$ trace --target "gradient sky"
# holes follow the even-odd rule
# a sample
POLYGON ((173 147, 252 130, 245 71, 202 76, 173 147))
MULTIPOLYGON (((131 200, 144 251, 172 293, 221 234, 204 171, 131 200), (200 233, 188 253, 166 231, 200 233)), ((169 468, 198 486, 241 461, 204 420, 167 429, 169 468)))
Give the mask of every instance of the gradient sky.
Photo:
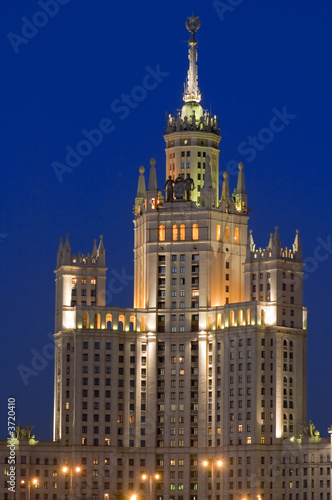
MULTIPOLYGON (((7 436, 6 406, 8 397, 16 396, 17 422, 24 426, 33 424, 37 439, 52 439, 53 373, 51 339, 54 328, 54 273, 59 237, 69 233, 72 252, 91 253, 94 239, 104 234, 109 277, 118 273, 133 277, 133 208, 140 164, 148 168, 150 158, 155 156, 159 188, 165 183, 165 156, 163 135, 166 111, 173 112, 182 106, 182 93, 188 64, 186 18, 194 12, 203 21, 198 34, 198 72, 203 104, 221 119, 221 170, 232 170, 233 161, 244 161, 251 229, 257 246, 267 246, 270 232, 278 225, 283 246, 292 246, 296 229, 300 230, 306 267, 304 302, 309 311, 308 360, 308 416, 324 436, 332 420, 331 319, 332 245, 331 208, 331 39, 332 5, 329 0, 224 0, 217 9, 213 1, 123 2, 58 0, 58 12, 53 10, 53 17, 37 14, 42 10, 37 1, 12 0, 6 3, 0 19, 2 76, 0 142, 2 175, 1 186, 0 254, 1 258, 1 355, 0 422, 1 440, 7 436), (95 129, 104 118, 111 120, 113 130, 70 172, 65 172, 60 183, 52 166, 53 162, 65 163, 67 145, 75 149, 84 136, 82 130, 95 129), (158 67, 163 74, 157 85, 143 96, 135 87, 142 85, 145 75, 158 67), (285 110, 291 116, 281 132, 265 132, 275 114, 285 110), (33 368, 35 352, 47 354, 24 384, 17 367, 33 368), (118 99, 133 93, 141 99, 120 113, 118 99), (249 137, 258 135, 269 140, 248 152, 249 137), (40 25, 37 30, 30 25, 31 19, 40 25)), ((120 286, 121 292, 108 295, 110 305, 132 306, 132 280, 128 278, 120 286)), ((235 187, 236 177, 230 174, 231 191, 235 187)))

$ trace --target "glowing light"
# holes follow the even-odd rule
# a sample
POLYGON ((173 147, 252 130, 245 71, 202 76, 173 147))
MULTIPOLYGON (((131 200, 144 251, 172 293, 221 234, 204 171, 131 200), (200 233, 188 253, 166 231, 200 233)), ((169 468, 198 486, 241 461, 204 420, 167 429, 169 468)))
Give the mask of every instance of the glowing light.
POLYGON ((203 461, 204 468, 205 467, 209 466, 208 465, 208 461, 204 460, 206 461, 203 461))
POLYGON ((217 464, 219 467, 222 466, 222 462, 223 461, 219 460, 218 459, 217 464))
POLYGON ((78 465, 75 469, 76 472, 80 472, 81 470, 81 469, 78 465))
POLYGON ((32 482, 35 486, 37 483, 37 479, 33 479, 32 482))
POLYGON ((63 467, 63 469, 62 469, 65 474, 68 470, 68 468, 67 467, 63 467))
POLYGON ((160 475, 159 474, 155 474, 155 478, 157 481, 160 477, 160 475))
POLYGON ((21 480, 21 484, 25 484, 25 480, 21 480))
POLYGON ((142 474, 142 479, 145 480, 147 479, 147 475, 146 474, 142 474))
POLYGON ((132 495, 130 500, 136 500, 137 498, 138 497, 134 494, 135 495, 132 495))

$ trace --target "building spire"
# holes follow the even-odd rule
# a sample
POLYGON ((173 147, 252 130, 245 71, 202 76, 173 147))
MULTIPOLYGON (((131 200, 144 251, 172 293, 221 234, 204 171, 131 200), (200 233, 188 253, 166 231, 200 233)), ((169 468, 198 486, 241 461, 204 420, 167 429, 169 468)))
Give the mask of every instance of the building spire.
POLYGON ((157 161, 153 158, 151 158, 150 163, 150 169, 149 182, 148 189, 149 191, 156 190, 157 190, 157 179, 155 166, 156 162, 157 161))
POLYGON ((187 75, 187 81, 185 87, 184 94, 183 98, 184 102, 194 102, 199 103, 201 100, 201 94, 198 87, 198 80, 197 57, 197 52, 196 48, 197 44, 197 39, 195 38, 195 34, 198 30, 201 24, 201 22, 198 17, 195 17, 193 13, 185 23, 187 30, 191 33, 191 37, 188 42, 189 48, 189 69, 187 75))

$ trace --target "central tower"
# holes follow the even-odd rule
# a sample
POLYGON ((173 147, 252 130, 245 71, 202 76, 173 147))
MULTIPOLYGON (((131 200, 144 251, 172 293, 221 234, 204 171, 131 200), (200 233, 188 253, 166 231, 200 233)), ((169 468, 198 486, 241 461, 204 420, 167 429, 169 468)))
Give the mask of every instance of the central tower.
POLYGON ((219 154, 220 130, 216 115, 212 116, 211 112, 204 110, 201 105, 201 95, 198 85, 197 50, 197 40, 195 36, 201 24, 199 18, 192 15, 186 22, 186 27, 190 33, 189 46, 189 68, 183 96, 184 105, 177 112, 175 116, 169 115, 167 119, 167 124, 164 137, 166 144, 166 177, 170 176, 175 180, 179 175, 186 179, 188 173, 193 178, 195 187, 192 194, 192 200, 201 205, 201 190, 204 184, 206 161, 208 155, 211 159, 211 170, 212 184, 218 198, 219 184, 219 154))

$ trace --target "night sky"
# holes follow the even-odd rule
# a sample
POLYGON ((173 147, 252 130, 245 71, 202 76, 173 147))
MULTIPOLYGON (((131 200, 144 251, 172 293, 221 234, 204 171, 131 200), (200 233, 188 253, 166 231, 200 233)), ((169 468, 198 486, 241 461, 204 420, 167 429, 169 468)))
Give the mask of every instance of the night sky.
POLYGON ((198 34, 198 72, 204 107, 221 119, 221 169, 230 171, 231 192, 235 186, 234 162, 244 161, 249 206, 251 210, 249 223, 256 245, 265 247, 277 224, 283 246, 292 246, 296 229, 300 230, 305 263, 304 303, 309 309, 308 362, 308 416, 325 437, 332 419, 331 322, 332 243, 331 210, 331 37, 332 5, 329 0, 226 0, 217 6, 212 1, 120 2, 75 0, 35 1, 12 0, 5 3, 0 20, 1 46, 1 203, 0 240, 1 272, 1 376, 0 423, 1 439, 7 437, 7 397, 16 397, 17 423, 34 425, 37 439, 52 439, 53 376, 52 337, 54 329, 54 273, 59 238, 69 232, 73 254, 92 252, 94 238, 104 235, 109 276, 121 275, 117 293, 109 289, 108 300, 109 305, 132 306, 133 244, 133 205, 136 194, 139 166, 148 168, 150 158, 155 156, 159 188, 165 185, 164 125, 166 111, 172 113, 182 106, 182 93, 188 65, 186 18, 194 12, 203 21, 198 34), (80 143, 91 130, 102 126, 106 132, 93 135, 95 144, 88 149, 81 145, 82 157, 70 155, 71 166, 66 165, 66 155, 80 143), (271 121, 272 117, 281 115, 284 121, 271 121), (277 123, 280 130, 274 132, 270 124, 277 123), (141 88, 148 81, 148 89, 141 88))

